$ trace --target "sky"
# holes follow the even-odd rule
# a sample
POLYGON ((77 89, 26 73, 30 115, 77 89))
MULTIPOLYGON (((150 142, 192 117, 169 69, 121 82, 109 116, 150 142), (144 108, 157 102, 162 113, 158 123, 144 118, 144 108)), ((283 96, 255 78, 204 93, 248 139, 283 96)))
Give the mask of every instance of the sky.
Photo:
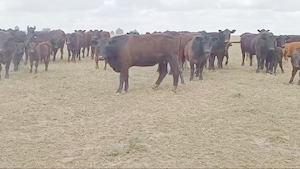
POLYGON ((268 29, 275 34, 300 34, 300 24, 299 20, 300 16, 300 0, 203 0, 0 0, 0 17, 1 29, 13 28, 18 25, 21 30, 26 30, 27 26, 36 26, 37 30, 41 30, 44 28, 61 29, 67 33, 72 32, 77 29, 88 30, 92 30, 96 29, 110 31, 114 31, 118 28, 123 29, 125 33, 135 29, 140 33, 171 30, 176 31, 200 31, 204 30, 208 32, 229 29, 236 29, 235 35, 239 35, 245 32, 251 32, 256 33, 258 29, 268 29))

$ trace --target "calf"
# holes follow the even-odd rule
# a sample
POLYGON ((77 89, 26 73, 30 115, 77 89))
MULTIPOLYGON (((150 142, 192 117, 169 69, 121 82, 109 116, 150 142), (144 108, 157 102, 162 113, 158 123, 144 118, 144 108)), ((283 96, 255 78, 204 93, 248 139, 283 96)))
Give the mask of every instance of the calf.
POLYGON ((50 47, 49 42, 42 42, 37 44, 33 42, 29 44, 29 52, 31 68, 30 69, 30 73, 32 73, 33 63, 34 61, 35 63, 35 73, 37 73, 37 69, 40 61, 43 60, 45 61, 45 72, 46 70, 47 72, 50 59, 51 50, 53 50, 50 47))
POLYGON ((127 92, 129 87, 128 82, 128 69, 133 66, 141 66, 139 67, 153 66, 159 63, 159 76, 153 88, 157 89, 166 75, 167 73, 167 63, 170 63, 173 73, 173 91, 176 92, 180 71, 178 53, 178 46, 180 39, 175 37, 163 34, 153 34, 149 35, 141 35, 137 36, 127 35, 123 35, 111 38, 108 45, 105 49, 103 56, 98 57, 101 60, 107 60, 109 65, 117 72, 120 72, 120 83, 118 88, 117 93, 122 93, 124 82, 125 84, 125 92, 127 92))
POLYGON ((18 71, 21 58, 23 57, 25 51, 25 47, 24 43, 16 43, 16 51, 15 51, 13 60, 14 66, 14 71, 18 71))
MULTIPOLYGON (((295 76, 298 70, 300 70, 300 48, 297 48, 293 54, 291 56, 291 61, 293 68, 292 72, 292 76, 289 82, 291 84, 293 83, 294 79, 295 76)), ((298 85, 300 85, 300 81, 299 79, 298 85)), ((299 75, 300 77, 300 74, 299 75)))
POLYGON ((192 81, 194 76, 194 65, 196 65, 196 69, 197 75, 195 76, 199 77, 200 80, 203 80, 203 70, 204 64, 205 66, 207 62, 207 58, 209 58, 211 50, 212 42, 211 38, 210 36, 206 34, 203 34, 195 37, 191 40, 188 43, 185 47, 184 54, 185 57, 190 63, 191 68, 190 81, 192 81))
POLYGON ((276 72, 278 64, 279 64, 279 65, 281 69, 282 73, 284 73, 284 71, 282 65, 283 53, 281 48, 277 46, 277 48, 276 46, 274 52, 269 52, 266 59, 266 67, 269 71, 271 75, 272 74, 274 70, 274 74, 276 75, 276 72))

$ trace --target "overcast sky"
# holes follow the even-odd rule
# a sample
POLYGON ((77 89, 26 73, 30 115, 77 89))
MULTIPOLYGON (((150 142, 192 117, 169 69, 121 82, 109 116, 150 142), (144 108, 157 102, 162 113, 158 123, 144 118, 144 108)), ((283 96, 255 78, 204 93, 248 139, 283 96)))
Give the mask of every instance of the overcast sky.
POLYGON ((17 24, 21 30, 26 30, 27 25, 32 26, 36 26, 38 31, 43 28, 62 29, 67 33, 72 32, 76 29, 90 30, 91 29, 100 29, 110 31, 115 31, 118 27, 122 28, 125 32, 135 29, 141 33, 157 31, 173 30, 196 31, 204 30, 209 31, 216 31, 220 29, 236 29, 238 35, 247 32, 258 32, 255 30, 264 28, 269 29, 275 34, 300 34, 300 0, 0 0, 0 21, 2 29, 14 28, 17 24))

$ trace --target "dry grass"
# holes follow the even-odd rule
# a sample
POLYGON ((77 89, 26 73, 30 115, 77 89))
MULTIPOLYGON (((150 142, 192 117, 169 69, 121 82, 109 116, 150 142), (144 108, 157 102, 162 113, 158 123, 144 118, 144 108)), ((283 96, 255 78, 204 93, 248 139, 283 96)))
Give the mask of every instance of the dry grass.
POLYGON ((0 81, 0 136, 0 167, 132 167, 178 167, 182 168, 209 167, 300 167, 300 142, 299 91, 300 87, 296 85, 297 77, 294 85, 287 85, 291 72, 291 63, 284 61, 284 68, 286 73, 275 76, 263 73, 255 74, 256 59, 252 68, 247 61, 246 66, 241 67, 241 57, 239 44, 234 44, 230 51, 230 57, 229 65, 222 70, 210 71, 205 71, 204 80, 188 82, 189 76, 189 70, 185 71, 186 86, 180 86, 177 94, 172 92, 172 76, 167 76, 157 91, 151 89, 158 76, 156 72, 157 66, 146 68, 134 67, 130 69, 130 89, 128 94, 115 95, 119 81, 119 75, 109 67, 107 71, 95 69, 94 61, 88 58, 76 63, 67 63, 66 59, 50 64, 48 73, 43 71, 44 65, 40 66, 38 74, 29 74, 29 67, 22 66, 20 72, 11 72, 11 79, 0 81))

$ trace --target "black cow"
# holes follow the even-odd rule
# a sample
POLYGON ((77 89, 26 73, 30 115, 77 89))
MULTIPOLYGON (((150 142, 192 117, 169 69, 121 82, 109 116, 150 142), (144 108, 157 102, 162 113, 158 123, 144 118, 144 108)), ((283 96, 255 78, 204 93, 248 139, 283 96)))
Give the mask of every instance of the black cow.
MULTIPOLYGON (((83 38, 83 37, 82 33, 78 32, 74 32, 76 33, 73 33, 67 36, 67 44, 68 48, 72 54, 72 59, 75 63, 75 57, 78 56, 80 61, 81 59, 80 54, 80 50, 82 46, 81 41, 83 38)), ((68 57, 68 63, 70 60, 70 53, 68 57)))
POLYGON ((14 71, 18 71, 21 58, 23 57, 25 51, 25 47, 24 43, 16 43, 16 51, 15 51, 13 60, 14 66, 14 71))
MULTIPOLYGON (((263 69, 265 64, 264 64, 269 53, 270 52, 274 52, 274 50, 276 46, 276 36, 272 34, 274 33, 268 32, 265 32, 261 33, 255 37, 251 44, 251 52, 254 51, 257 57, 258 66, 256 72, 259 73, 261 69, 262 71, 263 69)), ((267 74, 269 71, 268 67, 266 70, 267 74)), ((252 54, 253 56, 253 53, 252 54)))
POLYGON ((285 42, 287 43, 298 42, 300 41, 300 35, 287 35, 291 38, 285 42))
POLYGON ((16 46, 14 40, 15 40, 11 34, 7 32, 1 31, 0 32, 0 80, 1 78, 2 64, 4 64, 6 69, 5 78, 9 79, 9 70, 12 59, 13 59, 16 48, 16 46))

